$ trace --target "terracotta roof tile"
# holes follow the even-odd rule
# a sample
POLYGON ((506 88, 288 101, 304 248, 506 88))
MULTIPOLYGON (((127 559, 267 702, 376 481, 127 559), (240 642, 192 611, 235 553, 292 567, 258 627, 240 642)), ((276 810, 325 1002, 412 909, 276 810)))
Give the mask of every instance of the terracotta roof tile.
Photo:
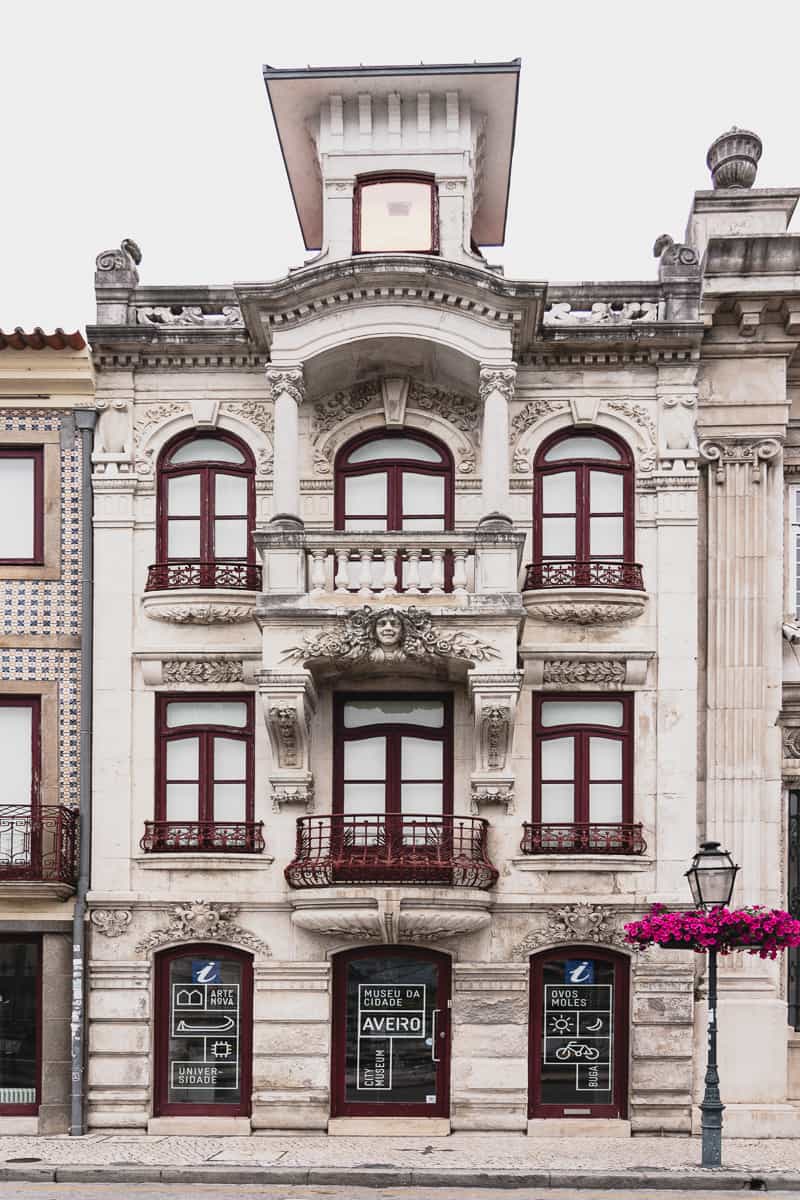
POLYGON ((38 350, 49 348, 56 350, 66 349, 77 350, 85 349, 86 343, 82 335, 79 331, 69 334, 58 328, 51 334, 45 333, 40 327, 36 327, 32 332, 26 332, 20 327, 16 327, 12 333, 6 333, 0 328, 0 350, 11 349, 22 350, 28 348, 38 350))

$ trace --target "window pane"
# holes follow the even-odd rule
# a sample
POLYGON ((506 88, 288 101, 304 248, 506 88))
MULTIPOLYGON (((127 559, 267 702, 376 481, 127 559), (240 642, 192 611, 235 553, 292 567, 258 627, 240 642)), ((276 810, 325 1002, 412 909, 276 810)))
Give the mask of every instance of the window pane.
POLYGON ((555 823, 564 822, 571 823, 574 819, 573 785, 566 783, 541 783, 541 820, 545 823, 555 823))
POLYGON ((219 822, 244 822, 246 818, 246 788, 244 783, 216 783, 214 787, 213 804, 213 820, 219 822))
POLYGON ((622 780, 622 742, 618 739, 590 737, 590 778, 597 780, 622 780))
POLYGON ((182 559, 199 558, 200 552, 200 520, 177 520, 168 522, 168 543, 167 554, 170 559, 182 559))
POLYGON ((589 816, 591 822, 606 822, 617 823, 622 821, 622 785, 618 783, 591 783, 590 788, 590 807, 589 816))
POLYGON ((37 1011, 40 1005, 40 993, 38 971, 39 953, 35 942, 0 942, 0 1049, 0 1104, 35 1104, 37 1085, 37 1011))
POLYGON ((385 787, 383 783, 344 783, 343 810, 345 814, 356 814, 383 813, 385 809, 385 787))
POLYGON ((576 509, 576 477, 574 471, 542 475, 542 513, 574 513, 576 509))
POLYGON ((223 440, 211 438, 198 438, 184 444, 171 454, 169 461, 172 464, 177 464, 212 461, 245 464, 246 460, 244 455, 238 448, 223 440))
POLYGON ((240 739, 217 737, 214 740, 214 779, 219 780, 244 780, 246 776, 246 742, 240 739))
POLYGON ((575 519, 570 517, 545 517, 542 522, 542 552, 544 557, 574 557, 576 544, 575 539, 575 519))
POLYGON ((590 555, 595 556, 621 556, 623 552, 623 517, 590 517, 590 555))
POLYGON ((617 462, 622 461, 621 456, 617 449, 602 438, 591 436, 577 436, 567 438, 559 442, 548 450, 543 460, 547 462, 560 461, 568 459, 603 459, 617 462))
POLYGON ((432 192, 429 184, 410 181, 371 183, 360 189, 361 218, 360 247, 362 252, 424 250, 431 249, 432 192))
POLYGON ((443 806, 443 785, 439 783, 404 783, 401 788, 401 810, 404 815, 441 815, 443 806))
POLYGON ((442 456, 436 449, 422 442, 406 437, 389 437, 368 442, 358 447, 348 455, 347 462, 353 464, 387 459, 393 461, 401 459, 438 463, 442 462, 442 456))
POLYGON ((174 701, 167 704, 167 716, 166 723, 169 728, 186 725, 228 725, 239 728, 245 727, 247 723, 247 704, 239 701, 174 701))
POLYGON ((404 472, 402 479, 402 507, 404 515, 443 513, 445 500, 445 482, 442 476, 427 475, 410 472, 404 472))
POLYGON ((344 724, 346 728, 355 728, 367 725, 399 723, 404 724, 416 724, 434 728, 442 728, 444 723, 444 704, 440 701, 429 701, 413 699, 399 699, 376 701, 370 700, 346 702, 344 709, 344 724))
POLYGON ((247 500, 248 482, 246 477, 222 474, 217 474, 215 478, 215 512, 217 516, 228 516, 247 515, 247 500))
POLYGON ((348 516, 356 516, 360 514, 370 514, 385 515, 387 511, 387 477, 385 472, 365 475, 350 476, 345 479, 345 510, 348 516))
POLYGON ((248 533, 248 520, 224 519, 215 521, 214 538, 215 557, 236 558, 246 559, 247 555, 248 533))
POLYGON ((345 519, 344 526, 346 531, 360 532, 361 531, 386 531, 387 527, 387 522, 385 518, 375 517, 371 518, 353 519, 349 518, 345 519))
POLYGON ((442 532, 445 528, 444 517, 427 518, 429 517, 409 517, 402 520, 402 531, 430 532, 442 532))
POLYGON ((443 778, 443 742, 404 736, 401 741, 401 779, 406 780, 439 780, 443 778))
POLYGON ((33 713, 30 705, 20 706, 0 706, 0 759, 4 775, 3 804, 30 805, 32 780, 32 743, 33 713))
POLYGON ((541 703, 541 727, 578 724, 607 725, 613 727, 621 727, 623 723, 623 705, 621 701, 585 701, 577 699, 566 701, 548 701, 541 703))
POLYGON ((200 475, 186 475, 168 479, 168 512, 170 516, 198 516, 200 512, 200 475))
POLYGON ((386 775, 386 739, 382 737, 367 738, 356 741, 345 741, 344 746, 344 777, 348 780, 384 780, 386 775))
POLYGON ((574 778, 574 739, 571 737, 544 739, 541 744, 541 776, 543 780, 570 780, 574 778))
POLYGON ((199 738, 182 738, 168 741, 166 752, 166 779, 171 780, 197 780, 199 776, 199 738))
POLYGON ((167 783, 166 788, 166 819, 170 821, 195 821, 199 819, 198 796, 199 788, 198 784, 186 783, 167 783))
POLYGON ((594 513, 619 513, 623 511, 623 476, 619 474, 592 470, 590 474, 590 510, 594 513))
POLYGON ((35 489, 34 462, 32 458, 0 457, 0 510, 6 517, 0 524, 0 558, 6 559, 21 558, 32 558, 34 553, 35 489), (7 519, 11 513, 14 519, 7 519))

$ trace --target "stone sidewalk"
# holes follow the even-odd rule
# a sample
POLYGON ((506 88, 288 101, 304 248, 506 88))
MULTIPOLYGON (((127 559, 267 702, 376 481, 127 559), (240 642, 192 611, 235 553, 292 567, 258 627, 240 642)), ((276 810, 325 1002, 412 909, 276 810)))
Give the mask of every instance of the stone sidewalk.
POLYGON ((724 1144, 724 1169, 712 1172, 699 1168, 700 1144, 697 1138, 530 1138, 523 1136, 460 1133, 444 1138, 404 1137, 296 1137, 255 1135, 251 1137, 96 1135, 79 1138, 0 1136, 0 1179, 169 1182, 177 1181, 371 1186, 556 1187, 632 1188, 665 1187, 783 1189, 800 1191, 800 1139, 731 1140, 724 1144))

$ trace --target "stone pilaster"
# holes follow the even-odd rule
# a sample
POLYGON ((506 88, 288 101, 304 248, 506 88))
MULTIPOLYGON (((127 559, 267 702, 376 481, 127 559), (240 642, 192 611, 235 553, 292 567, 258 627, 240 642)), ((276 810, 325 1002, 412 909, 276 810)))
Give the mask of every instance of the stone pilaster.
POLYGON ((483 408, 482 443, 483 510, 485 516, 491 514, 509 515, 509 403, 513 399, 516 374, 515 364, 499 367, 482 365, 480 371, 479 393, 483 408))
POLYGON ((300 510, 299 479, 299 436, 298 409, 304 397, 303 371, 301 366, 286 368, 270 365, 266 371, 268 392, 274 404, 274 473, 273 478, 274 516, 299 518, 300 510))

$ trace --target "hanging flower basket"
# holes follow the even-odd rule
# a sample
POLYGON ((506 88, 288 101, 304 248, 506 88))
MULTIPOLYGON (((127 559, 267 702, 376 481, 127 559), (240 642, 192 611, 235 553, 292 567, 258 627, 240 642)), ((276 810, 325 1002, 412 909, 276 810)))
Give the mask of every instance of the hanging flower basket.
POLYGON ((653 945, 671 949, 686 949, 701 953, 713 948, 722 956, 741 949, 765 959, 774 959, 787 948, 800 946, 800 921, 783 910, 752 906, 737 910, 723 908, 670 912, 663 905, 655 904, 645 918, 625 925, 625 941, 640 949, 653 945))

